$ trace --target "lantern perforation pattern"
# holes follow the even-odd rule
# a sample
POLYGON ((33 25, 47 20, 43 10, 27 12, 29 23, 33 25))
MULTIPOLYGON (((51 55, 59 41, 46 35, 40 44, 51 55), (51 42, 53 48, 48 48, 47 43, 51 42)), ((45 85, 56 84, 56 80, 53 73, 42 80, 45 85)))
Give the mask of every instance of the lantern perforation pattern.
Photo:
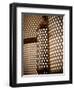
MULTIPOLYGON (((43 20, 42 15, 23 15, 23 31, 24 35, 23 33, 24 38, 23 51, 24 55, 23 53, 23 73, 24 75, 29 74, 29 75, 32 74, 46 74, 59 73, 63 73, 63 61, 64 63, 63 58, 63 16, 46 16, 48 20, 48 23, 44 23, 48 25, 45 25, 45 27, 41 26, 41 29, 40 27, 41 23, 43 23, 43 20)), ((43 25, 45 24, 41 24, 43 25)))

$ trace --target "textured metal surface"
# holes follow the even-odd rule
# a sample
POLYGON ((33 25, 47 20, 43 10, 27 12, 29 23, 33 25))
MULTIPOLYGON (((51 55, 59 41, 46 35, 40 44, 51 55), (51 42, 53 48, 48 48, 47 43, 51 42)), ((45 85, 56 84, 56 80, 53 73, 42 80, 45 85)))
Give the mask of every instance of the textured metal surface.
POLYGON ((39 15, 30 15, 32 16, 28 15, 30 16, 27 15, 22 16, 24 17, 23 22, 24 22, 23 25, 23 31, 24 39, 33 38, 37 38, 37 42, 25 44, 23 44, 23 74, 35 74, 39 73, 36 71, 40 69, 44 69, 48 68, 48 71, 46 72, 44 72, 44 74, 49 73, 59 73, 63 72, 63 16, 48 16, 48 28, 39 29, 40 22, 41 24, 42 22, 42 17, 41 15, 37 16, 39 15), (45 36, 49 35, 48 36, 48 37, 45 36), (38 28, 38 32, 37 30, 38 28), (48 33, 47 31, 48 29, 48 33))
POLYGON ((24 59, 23 63, 25 64, 23 66, 24 70, 23 74, 37 74, 36 67, 37 69, 36 63, 37 57, 36 59, 37 52, 36 54, 37 50, 36 43, 32 43, 28 44, 24 44, 23 48, 24 56, 23 54, 24 59))
POLYGON ((38 54, 37 61, 37 69, 38 73, 41 73, 39 74, 43 73, 44 74, 49 73, 49 69, 48 64, 49 60, 48 62, 49 58, 49 53, 48 55, 49 51, 49 48, 48 50, 49 45, 48 40, 48 29, 46 28, 41 28, 43 29, 39 29, 37 32, 37 42, 38 40, 37 49, 37 56, 38 54))
MULTIPOLYGON (((24 44, 23 47, 23 54, 24 52, 23 61, 23 66, 24 70, 23 68, 23 74, 37 74, 37 43, 27 43, 29 44, 24 44)), ((24 24, 23 22, 24 25, 23 26, 24 30, 23 28, 24 35, 23 33, 24 39, 32 38, 36 38, 37 36, 37 32, 36 31, 39 25, 42 20, 42 16, 37 16, 33 15, 29 16, 31 15, 27 16, 24 16, 23 20, 24 24)), ((25 43, 25 40, 24 41, 25 43)))
POLYGON ((36 31, 39 25, 42 20, 42 16, 30 15, 32 16, 24 16, 24 38, 29 38, 36 37, 36 31))
POLYGON ((49 47, 50 61, 49 60, 50 70, 52 72, 63 72, 63 16, 50 16, 49 18, 48 16, 48 21, 49 35, 49 47))

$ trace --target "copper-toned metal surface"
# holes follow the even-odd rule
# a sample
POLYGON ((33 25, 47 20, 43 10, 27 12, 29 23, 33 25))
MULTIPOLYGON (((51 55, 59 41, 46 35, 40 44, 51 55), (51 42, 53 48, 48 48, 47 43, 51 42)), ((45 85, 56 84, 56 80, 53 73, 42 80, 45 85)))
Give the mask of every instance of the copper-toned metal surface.
POLYGON ((64 63, 63 58, 63 33, 64 35, 63 30, 63 16, 50 16, 34 15, 22 15, 23 17, 23 38, 24 36, 23 41, 24 41, 23 46, 23 61, 22 70, 23 68, 22 72, 24 75, 37 74, 46 74, 59 73, 63 73, 63 61, 64 63))

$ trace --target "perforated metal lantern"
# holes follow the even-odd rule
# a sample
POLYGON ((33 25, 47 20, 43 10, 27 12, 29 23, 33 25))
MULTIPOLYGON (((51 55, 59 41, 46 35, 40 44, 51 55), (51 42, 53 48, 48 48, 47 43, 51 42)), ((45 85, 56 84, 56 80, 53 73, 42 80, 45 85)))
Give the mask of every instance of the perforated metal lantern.
POLYGON ((63 71, 63 16, 55 16, 51 15, 51 16, 33 15, 23 15, 24 19, 23 17, 23 36, 24 40, 23 51, 24 54, 23 55, 24 59, 23 57, 23 74, 43 74, 50 73, 48 74, 55 73, 62 73, 63 71))

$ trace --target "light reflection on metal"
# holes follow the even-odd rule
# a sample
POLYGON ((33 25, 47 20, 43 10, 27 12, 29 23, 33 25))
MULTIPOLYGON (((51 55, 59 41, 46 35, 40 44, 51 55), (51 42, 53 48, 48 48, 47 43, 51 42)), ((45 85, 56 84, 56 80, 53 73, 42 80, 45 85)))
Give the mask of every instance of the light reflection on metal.
POLYGON ((24 15, 24 20, 23 18, 24 22, 23 24, 24 30, 23 28, 24 32, 24 40, 25 44, 23 46, 23 53, 24 53, 23 57, 24 57, 23 61, 24 65, 23 64, 24 68, 23 70, 24 74, 45 74, 50 73, 48 74, 55 73, 62 73, 63 71, 63 16, 44 16, 38 15, 28 16, 24 15), (42 73, 40 70, 42 70, 43 69, 42 73))

